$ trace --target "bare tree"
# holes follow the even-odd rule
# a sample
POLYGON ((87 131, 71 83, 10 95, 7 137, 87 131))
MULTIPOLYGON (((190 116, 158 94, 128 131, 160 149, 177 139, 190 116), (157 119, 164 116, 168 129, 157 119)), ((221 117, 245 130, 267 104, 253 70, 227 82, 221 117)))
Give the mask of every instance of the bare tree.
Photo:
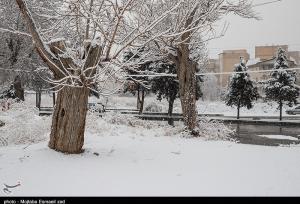
POLYGON ((106 0, 67 0, 63 1, 61 8, 51 12, 51 15, 42 8, 31 6, 32 10, 29 10, 26 0, 16 0, 16 1, 25 20, 36 50, 53 74, 54 78, 48 80, 59 89, 57 100, 53 116, 49 147, 58 151, 70 153, 81 153, 84 140, 85 123, 87 110, 88 96, 90 91, 96 85, 100 86, 99 91, 104 89, 108 80, 117 77, 118 68, 125 66, 121 56, 124 50, 130 47, 141 47, 145 46, 152 40, 164 34, 157 35, 153 38, 148 36, 149 32, 162 23, 165 18, 171 15, 180 4, 176 4, 165 9, 163 14, 159 16, 150 15, 146 18, 140 18, 141 14, 150 8, 141 0, 124 0, 120 1, 106 0), (48 17, 47 26, 43 26, 46 24, 39 24, 34 20, 34 16, 48 17))
MULTIPOLYGON (((185 122, 189 130, 194 130, 196 123, 196 100, 195 96, 196 86, 196 73, 198 61, 191 52, 201 43, 211 37, 203 39, 198 37, 210 32, 212 26, 222 15, 233 12, 244 17, 253 17, 254 15, 251 11, 251 6, 246 0, 242 0, 234 5, 224 0, 203 1, 193 0, 167 0, 163 1, 147 0, 64 0, 46 1, 38 5, 34 5, 34 1, 16 0, 25 21, 36 50, 53 74, 53 79, 48 79, 59 91, 53 116, 49 147, 58 151, 70 153, 81 153, 84 140, 85 124, 89 92, 97 85, 101 95, 110 94, 114 91, 104 93, 105 87, 112 82, 120 83, 120 68, 131 66, 130 59, 125 63, 122 56, 125 50, 130 48, 158 46, 177 66, 177 72, 180 83, 180 95, 185 122), (50 8, 59 2, 60 8, 50 8), (43 21, 35 21, 36 18, 46 19, 43 21), (46 8, 43 4, 49 4, 46 8)), ((149 50, 141 59, 156 56, 149 50)), ((136 61, 133 65, 139 66, 136 61)))
MULTIPOLYGON (((32 44, 32 40, 30 34, 26 34, 26 27, 25 23, 22 18, 20 11, 15 1, 7 0, 1 0, 0 3, 0 86, 8 87, 9 83, 13 83, 16 76, 22 81, 22 85, 26 88, 32 88, 36 90, 38 84, 44 87, 47 87, 48 83, 40 79, 39 75, 45 76, 44 72, 36 72, 35 70, 39 68, 43 63, 39 56, 34 52, 34 48, 32 44)), ((39 17, 38 21, 42 22, 46 19, 39 17)), ((38 0, 39 4, 43 0, 38 0)))
POLYGON ((195 55, 196 47, 223 34, 217 35, 214 29, 214 24, 225 15, 231 13, 247 18, 256 18, 255 14, 252 10, 251 2, 247 0, 232 1, 224 0, 166 0, 164 1, 157 1, 155 5, 148 3, 156 8, 151 8, 150 11, 156 10, 156 12, 151 14, 161 16, 165 8, 172 7, 177 4, 180 4, 175 11, 171 15, 164 19, 164 23, 160 24, 161 27, 157 27, 154 33, 151 34, 152 36, 163 31, 165 35, 160 35, 155 41, 160 50, 173 62, 176 64, 179 81, 179 91, 184 119, 185 124, 191 132, 197 134, 194 130, 196 126, 196 118, 197 114, 196 107, 196 76, 195 74, 199 65, 197 57, 195 55))

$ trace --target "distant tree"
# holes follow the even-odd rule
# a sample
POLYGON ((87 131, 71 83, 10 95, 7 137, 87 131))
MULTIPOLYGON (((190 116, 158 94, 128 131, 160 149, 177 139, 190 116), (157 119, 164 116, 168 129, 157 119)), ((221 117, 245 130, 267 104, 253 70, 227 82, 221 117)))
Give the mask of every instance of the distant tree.
MULTIPOLYGON (((160 11, 163 7, 168 8, 179 3, 183 5, 176 10, 179 12, 165 19, 164 25, 155 28, 164 31, 164 36, 156 39, 157 44, 172 62, 176 64, 179 83, 179 92, 184 123, 192 135, 199 135, 195 129, 197 125, 196 89, 197 83, 196 70, 199 65, 198 60, 192 57, 199 52, 195 48, 210 40, 219 36, 214 29, 214 25, 221 19, 230 13, 247 18, 257 18, 252 8, 252 1, 244 0, 225 0, 165 0, 163 1, 152 1, 157 3, 149 4, 150 8, 154 4, 156 11, 160 11), (170 29, 166 30, 166 25, 170 26, 170 29)), ((155 15, 164 15, 163 12, 152 13, 147 14, 150 16, 155 15)), ((151 36, 155 36, 154 32, 151 36)))
MULTIPOLYGON (((160 101, 164 98, 168 100, 169 105, 168 112, 168 116, 170 116, 170 120, 169 118, 168 123, 170 125, 174 125, 174 121, 171 117, 173 113, 173 107, 175 99, 179 97, 179 84, 178 77, 170 76, 161 76, 157 77, 153 77, 150 81, 151 81, 151 91, 157 95, 157 99, 160 101)), ((168 74, 177 74, 177 70, 175 64, 171 62, 161 61, 157 61, 159 62, 153 62, 150 66, 151 71, 155 73, 168 74)), ((200 86, 200 82, 203 82, 202 78, 199 76, 196 81, 197 81, 196 92, 196 100, 197 100, 202 96, 202 92, 200 86)))
MULTIPOLYGON (((47 82, 39 80, 39 78, 37 82, 33 81, 36 79, 34 71, 39 68, 44 66, 44 63, 40 60, 38 55, 34 51, 34 47, 32 44, 32 39, 29 34, 25 34, 27 30, 26 29, 25 23, 20 11, 15 1, 7 0, 1 0, 0 3, 0 85, 8 87, 11 82, 18 76, 22 82, 22 84, 25 88, 36 89, 35 84, 40 83, 44 83, 43 86, 47 86, 47 82)), ((36 16, 42 11, 37 11, 42 8, 39 6, 44 5, 49 3, 42 0, 38 0, 36 1, 31 1, 28 6, 33 9, 34 7, 36 12, 32 12, 32 15, 36 16)), ((47 24, 48 23, 44 16, 39 16, 38 21, 42 23, 47 24)), ((48 4, 47 8, 51 8, 48 4)), ((42 76, 42 73, 38 74, 42 76)), ((40 27, 43 28, 44 26, 40 27)))
POLYGON ((243 59, 244 58, 241 58, 241 62, 235 67, 234 71, 238 73, 234 73, 231 77, 229 87, 228 93, 226 95, 226 105, 231 106, 236 106, 237 108, 237 119, 241 118, 240 117, 240 109, 241 107, 245 107, 248 109, 254 108, 252 103, 253 101, 258 99, 259 96, 257 88, 247 72, 247 68, 243 59), (243 73, 239 73, 240 72, 245 72, 243 73))
MULTIPOLYGON (((144 101, 146 93, 149 90, 145 87, 150 85, 150 82, 149 77, 143 76, 131 76, 127 78, 127 82, 125 84, 124 93, 129 92, 130 92, 134 95, 135 95, 137 91, 137 109, 139 110, 139 114, 142 114, 144 107, 144 101)), ((140 48, 133 51, 127 51, 124 56, 124 60, 127 61, 131 60, 135 63, 135 67, 129 67, 125 68, 126 73, 129 75, 144 75, 149 71, 149 66, 151 62, 145 62, 141 61, 141 56, 144 52, 144 48, 140 48)))
POLYGON ((280 111, 280 120, 282 120, 282 108, 284 104, 285 104, 291 107, 292 106, 297 103, 297 99, 299 96, 299 88, 295 85, 296 79, 296 72, 294 72, 286 70, 290 66, 288 64, 287 57, 284 50, 281 48, 279 48, 277 54, 273 70, 270 75, 271 77, 266 83, 265 89, 266 95, 266 99, 271 101, 275 101, 279 105, 278 108, 280 111))
POLYGON ((16 76, 14 80, 13 86, 14 86, 16 97, 20 100, 25 101, 24 92, 24 88, 22 86, 22 82, 20 76, 16 76))
POLYGON ((25 101, 24 93, 24 89, 22 85, 21 77, 18 75, 17 75, 14 80, 13 82, 8 89, 7 89, 2 93, 0 95, 0 99, 7 99, 9 98, 13 99, 17 99, 17 101, 21 101, 19 100, 25 101))
MULTIPOLYGON (((151 89, 157 96, 157 100, 161 101, 163 97, 164 98, 168 100, 169 105, 168 110, 168 116, 172 116, 173 111, 173 107, 175 99, 180 95, 178 95, 179 89, 179 83, 177 77, 169 76, 163 76, 159 77, 154 77, 151 81, 151 89)), ((176 74, 176 67, 174 64, 170 63, 166 63, 160 62, 162 63, 155 63, 154 70, 155 72, 159 73, 172 74, 176 74)), ((169 126, 170 125, 174 125, 174 121, 170 118, 168 121, 169 126)))

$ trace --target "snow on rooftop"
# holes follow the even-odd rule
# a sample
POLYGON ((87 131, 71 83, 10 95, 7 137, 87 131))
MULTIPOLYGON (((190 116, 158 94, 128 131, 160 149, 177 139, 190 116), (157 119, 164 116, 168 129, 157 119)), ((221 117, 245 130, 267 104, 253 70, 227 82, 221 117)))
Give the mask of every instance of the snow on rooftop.
POLYGON ((246 65, 247 66, 251 66, 256 64, 262 61, 261 60, 260 58, 255 58, 257 59, 249 59, 246 65))
POLYGON ((291 57, 288 59, 293 62, 297 65, 298 65, 298 64, 295 58, 291 57))

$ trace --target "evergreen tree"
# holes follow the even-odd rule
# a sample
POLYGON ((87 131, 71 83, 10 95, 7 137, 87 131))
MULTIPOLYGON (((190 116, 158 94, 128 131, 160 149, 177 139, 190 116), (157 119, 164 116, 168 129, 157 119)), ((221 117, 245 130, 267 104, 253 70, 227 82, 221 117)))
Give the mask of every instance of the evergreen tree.
MULTIPOLYGON (((169 118, 168 123, 170 125, 174 125, 174 121, 171 117, 173 112, 173 107, 175 99, 178 97, 179 87, 179 83, 177 79, 177 77, 169 76, 163 76, 161 77, 154 77, 151 81, 152 86, 151 87, 152 91, 157 95, 157 100, 161 101, 163 97, 164 98, 167 99, 168 103, 169 103, 168 112, 168 116, 170 116, 170 120, 169 118)), ((153 70, 158 73, 172 74, 176 74, 176 67, 174 64, 161 62, 162 63, 156 63, 151 65, 154 66, 153 70)))
POLYGON ((247 72, 247 68, 243 59, 241 57, 241 63, 236 66, 234 71, 239 73, 234 73, 231 77, 229 86, 229 90, 227 94, 226 95, 226 105, 231 106, 236 106, 237 108, 237 119, 241 118, 240 117, 240 108, 245 106, 248 110, 249 109, 253 108, 253 101, 258 99, 259 96, 257 88, 247 72), (240 73, 240 72, 244 72, 245 73, 240 73))
MULTIPOLYGON (((170 116, 168 123, 170 125, 174 125, 174 121, 171 116, 172 116, 173 112, 173 107, 175 99, 179 97, 179 82, 177 76, 176 77, 172 76, 161 76, 157 77, 150 78, 151 82, 151 91, 157 95, 157 100, 161 101, 164 98, 168 101, 169 105, 168 112, 168 116, 170 116)), ((157 62, 152 62, 149 69, 155 73, 168 74, 177 74, 176 65, 170 62, 163 61, 159 61, 157 62)), ((196 98, 197 101, 202 95, 201 87, 200 86, 200 82, 203 82, 202 78, 199 76, 197 77, 196 98)))
POLYGON ((266 95, 266 99, 269 100, 274 101, 279 104, 278 108, 280 111, 280 120, 282 120, 282 108, 285 104, 291 107, 295 104, 297 103, 297 99, 299 96, 299 89, 295 86, 296 78, 296 73, 291 71, 289 71, 285 70, 289 67, 287 59, 285 52, 282 48, 279 48, 277 54, 273 70, 270 75, 271 77, 267 82, 265 89, 266 95))

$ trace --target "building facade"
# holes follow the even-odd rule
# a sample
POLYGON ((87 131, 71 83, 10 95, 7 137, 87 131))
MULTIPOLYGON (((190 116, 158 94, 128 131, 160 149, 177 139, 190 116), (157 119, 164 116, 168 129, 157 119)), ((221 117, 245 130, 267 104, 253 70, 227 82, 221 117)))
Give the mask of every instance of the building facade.
MULTIPOLYGON (((246 62, 248 61, 250 57, 249 53, 244 49, 240 49, 242 50, 226 50, 222 52, 224 53, 219 54, 219 60, 220 68, 219 68, 221 73, 227 72, 231 72, 234 70, 235 66, 235 65, 240 63, 240 58, 243 57, 246 62)), ((219 76, 220 78, 220 86, 224 88, 227 87, 231 76, 231 74, 223 74, 219 76)))
POLYGON ((278 49, 281 48, 287 52, 288 54, 288 45, 274 45, 270 46, 256 46, 255 49, 255 59, 261 59, 259 60, 263 61, 271 59, 276 56, 278 49))
POLYGON ((295 61, 295 62, 299 67, 300 65, 300 51, 290 51, 289 50, 288 55, 290 59, 290 60, 295 61))
MULTIPOLYGON (((273 69, 275 60, 277 53, 278 49, 281 48, 285 50, 287 54, 288 59, 289 67, 292 68, 300 67, 300 51, 289 51, 288 45, 275 45, 271 46, 255 46, 255 58, 250 60, 250 56, 246 49, 232 50, 225 50, 219 54, 219 59, 210 59, 207 69, 208 72, 220 73, 226 73, 224 74, 215 76, 218 78, 218 84, 222 89, 226 89, 230 80, 231 74, 225 74, 228 72, 232 72, 236 64, 240 63, 240 57, 243 57, 247 64, 249 71, 257 71, 268 70, 273 69)), ((251 73, 252 79, 258 81, 266 80, 269 76, 269 72, 261 73, 251 73)), ((300 70, 298 70, 298 79, 299 79, 297 83, 300 84, 300 70)))

